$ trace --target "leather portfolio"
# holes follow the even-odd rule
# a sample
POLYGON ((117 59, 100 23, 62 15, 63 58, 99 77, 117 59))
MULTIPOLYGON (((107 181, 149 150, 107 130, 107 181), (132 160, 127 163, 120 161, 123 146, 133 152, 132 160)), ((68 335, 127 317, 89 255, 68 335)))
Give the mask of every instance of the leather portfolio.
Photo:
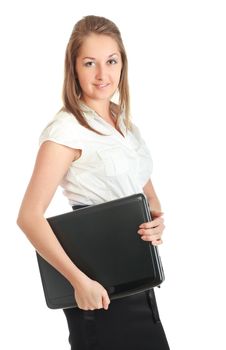
MULTIPOLYGON (((107 291, 111 300, 116 298, 125 297, 160 285, 164 280, 164 273, 157 246, 153 246, 150 242, 144 241, 137 232, 140 224, 151 220, 150 209, 144 193, 140 193, 95 205, 85 206, 76 210, 47 218, 47 220, 60 243, 67 254, 77 267, 85 273, 90 278, 99 282, 107 291)), ((46 303, 48 307, 53 309, 77 307, 74 295, 74 289, 67 279, 45 260, 36 252, 46 303)))

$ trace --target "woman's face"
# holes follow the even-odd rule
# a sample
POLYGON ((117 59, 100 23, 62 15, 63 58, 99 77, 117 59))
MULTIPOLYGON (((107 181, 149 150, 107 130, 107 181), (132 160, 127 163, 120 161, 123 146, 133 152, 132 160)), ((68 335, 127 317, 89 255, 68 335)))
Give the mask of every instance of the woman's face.
POLYGON ((110 100, 111 97, 117 89, 120 79, 122 66, 121 55, 116 41, 107 35, 98 35, 93 33, 87 37, 80 48, 76 63, 76 69, 77 75, 82 92, 81 97, 86 103, 90 100, 110 100))

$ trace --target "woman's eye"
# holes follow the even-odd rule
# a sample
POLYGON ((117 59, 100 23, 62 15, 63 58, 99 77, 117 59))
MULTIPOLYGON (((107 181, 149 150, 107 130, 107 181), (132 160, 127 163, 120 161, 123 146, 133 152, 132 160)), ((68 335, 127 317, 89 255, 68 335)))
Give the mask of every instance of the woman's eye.
POLYGON ((84 65, 87 67, 91 67, 94 63, 93 61, 88 61, 90 62, 86 62, 84 65))
MULTIPOLYGON (((84 66, 87 67, 91 67, 95 65, 95 62, 93 61, 89 61, 85 63, 84 66)), ((110 65, 118 64, 117 63, 117 61, 115 59, 111 59, 106 62, 110 65)))
POLYGON ((111 59, 107 62, 110 63, 112 66, 112 64, 116 64, 118 62, 114 59, 111 59))

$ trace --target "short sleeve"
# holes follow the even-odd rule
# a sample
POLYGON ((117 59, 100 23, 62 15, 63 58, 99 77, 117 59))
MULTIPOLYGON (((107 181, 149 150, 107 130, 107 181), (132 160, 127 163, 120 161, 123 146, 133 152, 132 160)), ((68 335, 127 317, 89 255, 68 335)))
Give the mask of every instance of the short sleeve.
POLYGON ((41 133, 39 139, 39 145, 41 146, 42 143, 47 140, 56 142, 56 143, 77 149, 83 149, 83 144, 79 136, 80 135, 79 128, 80 130, 80 125, 73 115, 65 112, 60 112, 55 115, 53 119, 48 123, 41 133))
POLYGON ((133 123, 132 124, 132 132, 136 139, 138 144, 136 151, 138 156, 139 170, 139 179, 142 185, 142 187, 144 187, 148 181, 153 171, 153 162, 151 154, 149 149, 145 141, 141 135, 139 128, 133 123))

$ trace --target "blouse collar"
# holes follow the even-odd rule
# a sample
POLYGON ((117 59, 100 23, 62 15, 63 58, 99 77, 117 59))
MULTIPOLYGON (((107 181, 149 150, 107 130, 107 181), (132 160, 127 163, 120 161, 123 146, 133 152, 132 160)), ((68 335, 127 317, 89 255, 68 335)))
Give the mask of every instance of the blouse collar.
MULTIPOLYGON (((87 120, 93 120, 93 119, 106 123, 106 121, 102 118, 101 117, 95 110, 85 104, 84 102, 80 101, 79 102, 80 106, 84 116, 87 120)), ((120 129, 123 133, 125 136, 126 131, 126 127, 124 122, 125 116, 124 110, 119 116, 119 125, 120 129)))

